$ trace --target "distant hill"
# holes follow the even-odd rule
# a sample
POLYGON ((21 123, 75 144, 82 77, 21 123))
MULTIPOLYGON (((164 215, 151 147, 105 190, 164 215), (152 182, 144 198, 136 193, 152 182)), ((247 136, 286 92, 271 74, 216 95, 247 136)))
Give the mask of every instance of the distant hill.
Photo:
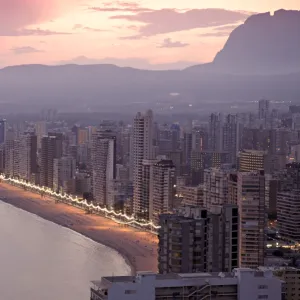
POLYGON ((251 101, 265 97, 269 99, 299 101, 300 89, 300 73, 285 75, 238 75, 212 74, 205 72, 196 73, 185 71, 151 71, 128 68, 122 68, 112 65, 94 65, 82 66, 74 65, 56 66, 28 65, 7 68, 0 70, 0 113, 7 112, 36 112, 45 107, 54 107, 64 111, 106 111, 133 112, 150 107, 154 109, 159 105, 172 106, 174 102, 202 104, 206 101, 251 101), (179 93, 181 98, 172 99, 171 93, 179 93))
POLYGON ((273 16, 269 13, 258 14, 250 16, 245 22, 233 31, 224 47, 216 56, 214 60, 211 64, 204 66, 201 65, 189 68, 192 70, 229 73, 250 74, 285 74, 300 71, 300 11, 292 11, 280 10, 275 12, 273 16))

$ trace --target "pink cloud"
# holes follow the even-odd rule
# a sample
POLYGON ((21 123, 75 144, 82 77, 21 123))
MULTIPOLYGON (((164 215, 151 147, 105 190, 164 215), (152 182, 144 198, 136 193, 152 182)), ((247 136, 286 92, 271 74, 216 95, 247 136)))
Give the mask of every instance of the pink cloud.
POLYGON ((146 25, 139 28, 139 36, 149 36, 179 31, 189 30, 199 28, 203 28, 227 25, 229 24, 236 23, 243 21, 249 17, 249 14, 241 12, 222 9, 195 9, 183 12, 173 9, 163 9, 159 10, 143 12, 139 12, 132 15, 120 15, 112 16, 111 19, 117 19, 145 23, 146 25))
POLYGON ((27 26, 39 24, 43 22, 49 21, 53 18, 57 17, 67 9, 81 2, 83 0, 38 0, 0 0, 0 24, 1 34, 3 35, 23 29, 27 26))
POLYGON ((101 7, 91 7, 90 9, 95 11, 102 12, 125 12, 138 13, 154 11, 154 10, 149 8, 143 7, 141 7, 139 3, 134 2, 114 1, 110 1, 112 2, 107 2, 103 3, 101 7))
POLYGON ((170 38, 166 38, 158 48, 178 48, 185 47, 189 45, 188 43, 183 43, 179 41, 172 41, 172 39, 170 38))

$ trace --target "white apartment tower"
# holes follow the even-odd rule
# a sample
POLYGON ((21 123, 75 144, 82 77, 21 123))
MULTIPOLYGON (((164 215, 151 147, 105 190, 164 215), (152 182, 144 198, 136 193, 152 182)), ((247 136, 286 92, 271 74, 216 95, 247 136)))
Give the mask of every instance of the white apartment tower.
POLYGON ((265 236, 264 231, 266 223, 265 194, 265 177, 263 171, 256 171, 252 172, 238 172, 237 193, 237 198, 240 220, 239 232, 240 238, 239 250, 240 256, 240 263, 241 267, 255 268, 264 265, 265 236))
POLYGON ((134 119, 133 134, 133 186, 134 190, 133 199, 133 210, 134 214, 138 217, 142 215, 145 206, 144 203, 144 199, 143 195, 145 187, 142 174, 143 172, 143 160, 149 160, 153 159, 153 113, 150 109, 144 114, 138 113, 134 119))

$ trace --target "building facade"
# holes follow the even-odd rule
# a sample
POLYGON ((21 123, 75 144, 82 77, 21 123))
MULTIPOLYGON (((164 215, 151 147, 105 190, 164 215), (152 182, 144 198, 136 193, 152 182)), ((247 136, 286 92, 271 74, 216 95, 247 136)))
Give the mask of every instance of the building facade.
POLYGON ((237 180, 237 198, 240 220, 240 242, 239 246, 240 260, 240 266, 243 267, 256 268, 264 265, 265 241, 265 237, 264 230, 266 226, 265 190, 265 177, 263 171, 257 171, 255 172, 239 172, 237 180))
POLYGON ((93 138, 92 153, 92 172, 93 192, 94 200, 99 204, 105 206, 108 204, 107 196, 108 190, 108 186, 110 181, 116 179, 116 137, 114 132, 110 131, 100 131, 95 134, 93 138))
POLYGON ((150 214, 150 218, 155 224, 159 224, 159 215, 170 212, 173 207, 174 191, 174 187, 176 182, 175 173, 175 167, 172 161, 168 160, 162 160, 153 164, 152 178, 151 182, 150 191, 150 208, 149 206, 150 214))
POLYGON ((64 157, 60 158, 54 159, 54 163, 53 168, 54 168, 53 175, 53 189, 56 191, 66 193, 75 193, 76 189, 72 187, 75 185, 76 162, 73 157, 71 157, 64 157))
POLYGON ((35 183, 36 179, 37 171, 37 136, 32 133, 28 133, 23 135, 20 137, 20 147, 19 151, 20 159, 19 165, 20 171, 20 177, 25 180, 35 183))
POLYGON ((41 153, 40 177, 40 184, 41 186, 45 186, 53 189, 54 162, 54 159, 63 157, 62 156, 62 136, 60 135, 54 136, 56 135, 50 135, 42 138, 41 153))
POLYGON ((139 218, 144 216, 144 211, 148 204, 144 201, 149 201, 149 197, 144 197, 145 191, 146 186, 143 181, 143 160, 150 160, 154 158, 153 147, 153 114, 151 109, 144 114, 138 113, 134 119, 133 132, 133 185, 134 190, 133 199, 133 211, 135 215, 139 218))
POLYGON ((164 274, 181 272, 188 273, 216 271, 230 271, 239 266, 239 225, 238 210, 237 206, 231 205, 216 206, 209 211, 203 208, 187 206, 180 209, 177 214, 168 214, 160 216, 159 243, 159 273, 164 274))

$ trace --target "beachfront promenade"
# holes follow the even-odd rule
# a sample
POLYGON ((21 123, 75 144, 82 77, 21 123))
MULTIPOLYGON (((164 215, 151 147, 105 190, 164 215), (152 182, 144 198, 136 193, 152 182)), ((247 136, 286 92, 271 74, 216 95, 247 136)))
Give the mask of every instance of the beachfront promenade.
POLYGON ((86 214, 86 212, 80 208, 60 202, 57 203, 54 198, 46 195, 42 196, 36 193, 10 184, 2 180, 0 183, 0 199, 5 202, 13 205, 24 210, 35 214, 43 218, 69 228, 82 234, 100 243, 117 250, 131 265, 134 271, 144 271, 146 270, 157 271, 157 248, 158 240, 156 235, 136 229, 132 227, 122 225, 110 219, 97 215, 86 214))

